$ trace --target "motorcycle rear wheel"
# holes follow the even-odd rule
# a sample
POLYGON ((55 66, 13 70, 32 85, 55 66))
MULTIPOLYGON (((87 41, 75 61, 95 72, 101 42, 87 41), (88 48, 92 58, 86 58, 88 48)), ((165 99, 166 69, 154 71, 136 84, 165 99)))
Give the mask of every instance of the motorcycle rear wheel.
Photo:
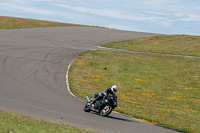
POLYGON ((111 113, 113 108, 111 107, 113 106, 107 105, 105 106, 104 106, 100 112, 100 115, 105 117, 106 116, 107 116, 111 113))

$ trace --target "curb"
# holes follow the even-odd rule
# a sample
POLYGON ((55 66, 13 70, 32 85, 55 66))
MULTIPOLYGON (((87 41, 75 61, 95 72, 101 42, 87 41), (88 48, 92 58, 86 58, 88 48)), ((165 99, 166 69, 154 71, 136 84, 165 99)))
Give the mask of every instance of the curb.
POLYGON ((72 64, 75 60, 76 59, 72 60, 68 66, 68 68, 66 74, 66 83, 68 91, 72 96, 79 100, 83 102, 86 102, 76 96, 72 93, 70 88, 69 85, 69 78, 68 80, 69 74, 69 70, 72 64))

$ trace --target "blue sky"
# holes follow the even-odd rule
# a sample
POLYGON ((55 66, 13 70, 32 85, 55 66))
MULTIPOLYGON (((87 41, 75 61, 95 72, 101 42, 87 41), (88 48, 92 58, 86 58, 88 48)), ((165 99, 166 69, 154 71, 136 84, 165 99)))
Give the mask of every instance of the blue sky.
POLYGON ((100 26, 117 29, 134 31, 155 33, 168 34, 181 34, 196 35, 200 35, 200 0, 0 0, 0 16, 8 16, 29 18, 54 21, 88 25, 100 26))

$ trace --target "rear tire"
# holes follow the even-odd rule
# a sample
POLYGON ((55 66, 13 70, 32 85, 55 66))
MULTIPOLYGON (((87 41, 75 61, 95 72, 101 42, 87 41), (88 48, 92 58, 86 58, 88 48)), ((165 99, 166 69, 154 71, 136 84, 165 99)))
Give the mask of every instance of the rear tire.
POLYGON ((91 103, 87 102, 83 109, 85 112, 90 112, 91 110, 90 109, 90 105, 89 104, 91 103))
POLYGON ((104 106, 100 112, 100 115, 104 117, 109 115, 112 111, 113 108, 111 107, 113 106, 107 105, 105 106, 104 106))

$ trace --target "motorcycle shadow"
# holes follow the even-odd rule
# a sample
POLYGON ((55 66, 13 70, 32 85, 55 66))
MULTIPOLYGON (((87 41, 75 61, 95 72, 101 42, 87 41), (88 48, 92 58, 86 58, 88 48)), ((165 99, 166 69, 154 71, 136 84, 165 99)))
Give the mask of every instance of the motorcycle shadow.
MULTIPOLYGON (((127 118, 122 118, 110 115, 108 116, 102 118, 104 118, 117 120, 122 121, 128 122, 132 122, 139 123, 139 122, 132 120, 129 118, 125 119, 127 118)), ((100 114, 96 112, 91 112, 92 114, 97 115, 100 117, 103 117, 99 115, 100 114)))
POLYGON ((124 118, 120 118, 115 116, 107 116, 107 118, 118 120, 128 122, 134 122, 139 123, 137 121, 131 120, 127 118, 128 119, 124 118))

